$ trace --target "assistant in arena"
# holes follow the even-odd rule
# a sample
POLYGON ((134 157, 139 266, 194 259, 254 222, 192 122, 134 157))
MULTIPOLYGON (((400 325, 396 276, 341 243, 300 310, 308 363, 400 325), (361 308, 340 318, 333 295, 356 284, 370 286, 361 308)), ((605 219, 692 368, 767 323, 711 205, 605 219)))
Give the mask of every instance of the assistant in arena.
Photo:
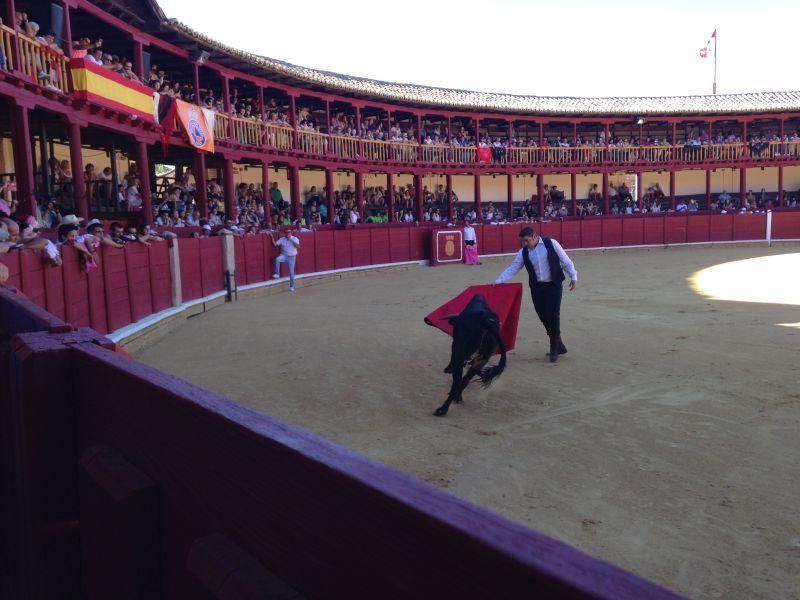
POLYGON ((560 310, 562 295, 562 284, 565 278, 563 270, 566 270, 570 278, 569 290, 574 290, 577 284, 577 272, 574 265, 561 246, 555 239, 541 237, 532 227, 524 227, 519 234, 522 245, 513 262, 496 280, 495 284, 503 283, 519 272, 524 265, 528 273, 532 299, 537 314, 545 328, 550 340, 550 350, 548 354, 550 362, 556 362, 560 354, 565 354, 567 350, 561 339, 560 330, 560 310))

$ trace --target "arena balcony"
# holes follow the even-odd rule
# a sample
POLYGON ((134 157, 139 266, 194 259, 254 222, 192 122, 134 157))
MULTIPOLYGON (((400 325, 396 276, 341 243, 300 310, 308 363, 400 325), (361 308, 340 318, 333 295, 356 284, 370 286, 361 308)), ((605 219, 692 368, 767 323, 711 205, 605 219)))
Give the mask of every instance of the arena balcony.
MULTIPOLYGON (((0 173, 13 180, 20 203, 32 214, 35 204, 54 199, 52 159, 69 159, 73 173, 83 172, 91 150, 97 171, 107 164, 115 181, 126 160, 142 173, 143 216, 152 221, 153 195, 157 193, 155 164, 174 164, 178 173, 190 166, 198 176, 198 189, 215 176, 221 181, 230 214, 234 213, 235 186, 245 172, 263 174, 258 184, 278 183, 291 200, 293 216, 299 215, 303 188, 325 185, 327 203, 333 203, 335 177, 344 176, 355 189, 362 219, 364 176, 379 176, 387 188, 409 176, 417 193, 415 217, 422 218, 422 191, 427 177, 480 214, 481 201, 508 202, 509 212, 528 199, 538 202, 541 215, 548 183, 567 191, 572 213, 594 185, 599 190, 604 213, 610 210, 609 184, 616 176, 629 175, 640 181, 634 199, 640 206, 646 184, 659 182, 674 210, 677 199, 698 195, 701 207, 709 207, 712 194, 731 189, 743 202, 750 187, 776 195, 775 207, 784 207, 785 189, 800 189, 800 92, 653 98, 566 98, 482 93, 384 82, 314 70, 232 49, 165 16, 154 0, 58 0, 51 5, 24 0, 2 0, 0 10, 0 98, 9 105, 8 118, 0 122, 5 151, 0 173), (171 123, 161 122, 155 104, 174 89, 195 104, 214 108, 214 153, 197 152, 171 123), (130 62, 130 77, 93 64, 88 51, 97 44, 102 56, 130 62), (165 94, 131 79, 149 81, 163 71, 171 91, 165 94), (500 177, 508 183, 502 191, 489 181, 481 192, 481 176, 500 177), (514 188, 516 178, 535 177, 531 190, 514 188), (716 170, 730 170, 730 182, 717 183, 716 170), (42 24, 36 36, 27 25, 34 21, 42 24), (81 39, 93 36, 88 49, 81 39)), ((116 207, 91 196, 94 182, 76 177, 68 201, 82 217, 113 214, 116 207)), ((201 212, 207 200, 200 191, 201 212)))

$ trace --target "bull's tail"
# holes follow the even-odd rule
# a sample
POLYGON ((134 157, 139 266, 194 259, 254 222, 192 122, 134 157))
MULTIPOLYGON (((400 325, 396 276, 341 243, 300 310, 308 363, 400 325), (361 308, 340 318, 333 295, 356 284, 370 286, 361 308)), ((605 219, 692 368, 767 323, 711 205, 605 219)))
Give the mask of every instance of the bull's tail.
POLYGON ((498 328, 497 323, 492 320, 487 320, 486 326, 490 334, 496 341, 501 353, 500 359, 497 365, 484 368, 480 374, 480 378, 482 383, 482 387, 486 388, 490 386, 493 380, 501 375, 506 366, 506 349, 498 328))

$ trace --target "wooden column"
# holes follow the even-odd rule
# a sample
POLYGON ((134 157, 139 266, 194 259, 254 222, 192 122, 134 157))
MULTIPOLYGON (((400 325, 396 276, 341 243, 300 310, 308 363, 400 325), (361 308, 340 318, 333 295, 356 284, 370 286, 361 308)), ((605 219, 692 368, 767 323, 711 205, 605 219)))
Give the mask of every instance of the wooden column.
MULTIPOLYGON (((81 128, 79 123, 71 121, 68 124, 69 145, 71 166, 73 177, 73 197, 76 214, 85 219, 89 218, 88 200, 86 196, 86 183, 84 177, 84 169, 82 155, 82 151, 81 128)), ((115 199, 117 190, 113 189, 113 196, 115 199)))
POLYGON ((294 219, 298 219, 303 216, 303 212, 301 208, 300 191, 300 169, 295 166, 289 167, 291 197, 292 217, 294 219))
POLYGON ((455 206, 453 201, 452 184, 452 175, 447 173, 446 178, 446 190, 447 204, 448 216, 451 221, 455 218, 455 206))
POLYGON ((233 167, 233 159, 224 157, 223 179, 223 183, 225 210, 225 218, 235 221, 237 217, 236 212, 236 204, 234 178, 233 167))
POLYGON ((711 198, 711 169, 706 169, 705 174, 705 190, 706 210, 708 210, 710 206, 711 198))
POLYGON ((514 198, 513 191, 514 174, 508 172, 507 177, 507 219, 513 220, 514 213, 513 202, 514 198))
POLYGON ((139 39, 134 39, 133 42, 134 51, 133 49, 134 61, 134 73, 140 78, 138 79, 143 79, 144 75, 144 55, 143 44, 139 39))
POLYGON ((783 166, 778 166, 778 207, 784 207, 784 200, 783 177, 783 166))
POLYGON ((675 170, 670 170, 669 174, 670 204, 671 208, 674 212, 676 205, 676 195, 675 174, 675 170))
POLYGON ((392 222, 396 221, 395 214, 394 186, 393 173, 389 172, 387 174, 387 197, 389 216, 389 221, 392 222))
POLYGON ((333 169, 326 168, 326 200, 328 212, 328 220, 331 225, 334 221, 335 213, 335 196, 333 172, 333 169))
MULTIPOLYGON (((65 53, 68 58, 72 58, 73 44, 71 25, 70 8, 68 3, 62 0, 61 4, 62 4, 64 11, 63 34, 63 44, 65 53)), ((10 26, 13 26, 13 21, 10 26)), ((59 43, 61 40, 57 40, 59 43)), ((116 190, 114 192, 116 195, 116 190)))
POLYGON ((745 167, 740 167, 740 208, 744 205, 746 197, 747 187, 747 173, 745 167))
POLYGON ((207 175, 206 157, 204 152, 197 152, 194 157, 194 161, 193 168, 196 188, 195 195, 201 218, 206 219, 208 215, 207 175))
MULTIPOLYGON (((609 215, 609 208, 610 200, 608 192, 609 183, 608 178, 608 173, 603 171, 602 176, 602 188, 603 210, 603 215, 609 215)), ((606 142, 608 142, 608 138, 606 138, 606 142)))
MULTIPOLYGON (((10 36, 11 50, 11 62, 13 62, 13 72, 18 75, 19 75, 23 72, 20 57, 19 40, 17 35, 10 36)), ((16 11, 15 0, 6 0, 7 14, 7 26, 15 31, 16 23, 15 15, 16 11)))
POLYGON ((416 198, 416 206, 415 204, 417 222, 422 224, 423 218, 423 178, 421 174, 416 174, 418 175, 414 175, 414 182, 416 198))
POLYGON ((357 171, 354 173, 355 183, 355 190, 357 210, 362 224, 365 222, 365 205, 363 191, 363 173, 357 171))
POLYGON ((35 187, 35 179, 30 127, 28 109, 32 107, 20 104, 14 99, 9 102, 11 108, 10 117, 15 174, 20 212, 30 215, 35 215, 36 208, 35 187))
MULTIPOLYGON (((331 136, 332 135, 331 126, 331 122, 330 101, 326 99, 325 103, 326 111, 326 135, 331 136)), ((333 140, 329 136, 328 142, 326 149, 328 155, 333 155, 333 140)))
POLYGON ((297 150, 298 146, 297 119, 296 98, 293 94, 289 96, 290 108, 290 124, 292 128, 292 147, 297 150))
POLYGON ((571 173, 570 184, 571 189, 572 211, 572 216, 575 216, 577 213, 577 190, 576 173, 571 173))
POLYGON ((540 173, 536 175, 537 183, 537 192, 538 212, 538 216, 540 219, 543 217, 544 209, 544 191, 543 174, 540 173))
POLYGON ((228 120, 227 135, 229 139, 233 139, 233 124, 230 97, 230 85, 229 76, 222 74, 224 109, 229 118, 228 120))
MULTIPOLYGON (((356 118, 357 140, 357 150, 359 159, 363 159, 364 155, 363 148, 363 142, 362 129, 361 114, 360 107, 356 106, 356 118)), ((358 180, 358 173, 356 177, 358 180)), ((363 220, 363 214, 362 217, 363 220)))
POLYGON ((637 205, 641 213, 643 206, 643 172, 640 171, 636 173, 637 185, 637 195, 636 202, 637 200, 637 205))
MULTIPOLYGON (((152 202, 150 168, 147 151, 148 145, 146 141, 137 140, 137 164, 140 182, 140 193, 142 197, 142 211, 144 220, 148 225, 152 225, 154 221, 152 202)), ((75 175, 75 171, 73 166, 73 180, 75 175)))
POLYGON ((261 162, 262 176, 262 188, 264 196, 264 220, 267 224, 271 223, 271 214, 272 210, 270 188, 269 170, 270 166, 269 162, 265 160, 261 162))
POLYGON ((199 71, 199 65, 195 62, 192 63, 193 73, 193 83, 195 95, 195 103, 200 106, 202 101, 200 92, 199 71))
POLYGON ((479 223, 483 221, 482 211, 481 190, 481 185, 480 174, 474 174, 474 210, 476 214, 476 219, 479 223))

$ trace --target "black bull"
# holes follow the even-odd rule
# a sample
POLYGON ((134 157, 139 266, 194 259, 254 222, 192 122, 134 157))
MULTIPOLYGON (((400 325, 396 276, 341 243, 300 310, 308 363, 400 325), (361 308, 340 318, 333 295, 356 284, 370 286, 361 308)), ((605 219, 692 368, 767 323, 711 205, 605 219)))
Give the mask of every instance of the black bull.
POLYGON ((445 373, 452 373, 453 381, 449 394, 443 405, 436 409, 434 415, 439 416, 446 415, 452 401, 460 404, 462 392, 476 375, 480 377, 483 387, 488 387, 494 378, 502 373, 506 365, 506 350, 499 331, 499 316, 490 309, 485 298, 480 294, 476 294, 460 314, 445 317, 454 326, 450 364, 445 369, 445 373), (501 356, 497 366, 486 367, 487 362, 499 350, 501 356), (467 370, 465 375, 464 370, 466 365, 467 370))

